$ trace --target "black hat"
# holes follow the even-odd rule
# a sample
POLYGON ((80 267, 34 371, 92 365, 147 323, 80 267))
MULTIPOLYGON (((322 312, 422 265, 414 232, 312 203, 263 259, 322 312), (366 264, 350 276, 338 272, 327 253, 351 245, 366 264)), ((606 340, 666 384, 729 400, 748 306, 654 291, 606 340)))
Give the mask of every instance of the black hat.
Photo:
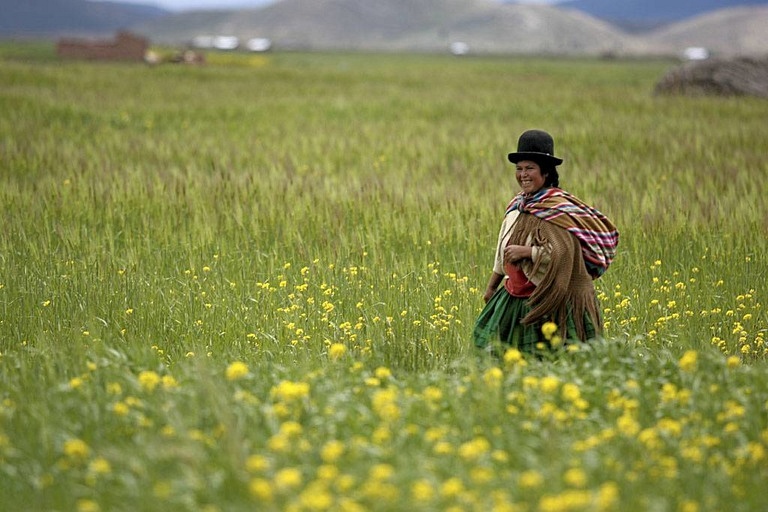
POLYGON ((524 160, 531 160, 540 163, 550 163, 555 166, 562 164, 562 159, 554 156, 554 142, 552 136, 546 132, 541 130, 527 130, 519 138, 518 143, 517 152, 507 154, 510 162, 515 163, 524 160))

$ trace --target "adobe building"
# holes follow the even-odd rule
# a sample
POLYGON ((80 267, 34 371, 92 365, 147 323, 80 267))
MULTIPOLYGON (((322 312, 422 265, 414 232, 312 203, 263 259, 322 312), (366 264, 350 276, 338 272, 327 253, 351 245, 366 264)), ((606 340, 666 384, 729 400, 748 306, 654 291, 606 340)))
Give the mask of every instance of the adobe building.
POLYGON ((63 38, 57 44, 57 55, 61 58, 72 59, 123 61, 143 61, 149 46, 149 41, 145 38, 136 35, 129 32, 120 31, 114 40, 94 40, 74 38, 63 38))

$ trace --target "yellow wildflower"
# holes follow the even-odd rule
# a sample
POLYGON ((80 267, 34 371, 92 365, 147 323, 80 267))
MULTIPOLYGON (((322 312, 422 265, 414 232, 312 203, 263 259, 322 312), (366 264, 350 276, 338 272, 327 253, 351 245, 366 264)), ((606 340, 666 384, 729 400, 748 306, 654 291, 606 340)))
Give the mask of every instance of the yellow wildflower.
POLYGON ((99 505, 96 501, 89 499, 79 499, 77 502, 77 509, 76 507, 77 512, 98 512, 101 510, 99 505))
POLYGON ((596 510, 601 511, 616 510, 619 500, 619 490, 618 485, 614 482, 605 482, 599 489, 596 499, 596 510))
POLYGON ((121 401, 114 404, 112 409, 115 414, 119 416, 126 416, 130 411, 130 409, 128 405, 124 402, 121 401))
POLYGON ((698 355, 696 351, 692 350, 687 350, 684 354, 680 359, 679 362, 680 369, 685 372, 691 372, 695 371, 697 365, 697 361, 698 355))
POLYGON ((629 413, 625 413, 617 419, 617 426, 619 431, 628 437, 632 437, 636 435, 640 430, 640 425, 629 413))
POLYGON ((458 496, 463 493, 465 489, 463 483, 460 479, 456 477, 452 477, 445 481, 441 487, 441 493, 444 497, 449 498, 454 498, 458 496))
POLYGON ((567 490, 557 495, 550 495, 544 496, 540 499, 538 510, 542 512, 559 512, 569 510, 586 510, 592 500, 591 494, 585 491, 579 490, 567 490))
POLYGON ((249 492, 253 497, 262 502, 270 502, 273 498, 273 491, 269 481, 262 478, 253 478, 249 484, 249 492))
POLYGON ((74 439, 69 439, 64 443, 63 450, 64 454, 68 457, 75 459, 83 459, 87 457, 90 453, 90 449, 88 445, 81 439, 73 438, 74 439))
POLYGON ((317 478, 324 481, 331 482, 335 480, 339 475, 339 469, 334 465, 328 464, 324 464, 317 467, 317 478))
POLYGON ((547 322, 542 325, 541 329, 542 333, 547 340, 551 340, 554 334, 557 332, 558 328, 557 324, 553 322, 547 322))
POLYGON ((431 483, 425 479, 421 479, 413 483, 411 487, 411 494, 414 500, 418 502, 427 502, 433 499, 435 492, 433 487, 431 483))
POLYGON ((96 457, 89 465, 89 471, 95 474, 106 474, 110 473, 112 469, 110 464, 108 460, 102 457, 96 457))
POLYGON ((318 481, 314 481, 309 484, 301 493, 298 500, 301 506, 301 510, 318 511, 331 510, 334 502, 333 496, 329 491, 325 483, 318 481))
POLYGON ((334 343, 330 345, 328 351, 329 357, 334 360, 337 360, 344 356, 347 350, 347 348, 344 344, 340 343, 334 343))
POLYGON ((483 455, 489 452, 491 447, 489 442, 485 438, 479 437, 460 445, 458 453, 464 460, 476 460, 483 455))
POLYGON ((579 387, 575 384, 571 383, 566 383, 562 385, 561 393, 564 399, 570 402, 577 402, 580 398, 580 391, 579 387))
POLYGON ((564 476, 564 480, 569 486, 573 487, 582 488, 586 486, 587 482, 587 475, 582 469, 578 468, 571 468, 565 472, 564 476))
POLYGON ((397 404, 397 390, 393 388, 394 389, 387 389, 377 390, 372 397, 372 405, 375 412, 385 421, 392 421, 397 420, 400 416, 400 410, 397 404))
POLYGON ((249 371, 248 366, 244 363, 239 361, 235 361, 228 366, 225 372, 225 375, 228 380, 232 381, 240 379, 248 375, 249 371))
POLYGON ((540 384, 540 388, 542 392, 547 393, 554 393, 558 388, 560 383, 559 379, 555 376, 546 376, 541 379, 540 384))
POLYGON ((389 464, 384 463, 380 463, 371 467, 369 474, 370 479, 379 481, 384 480, 388 480, 394 475, 395 471, 394 467, 389 464))
POLYGON ((142 388, 150 392, 154 390, 161 380, 159 375, 153 371, 142 371, 138 377, 139 382, 142 388))
POLYGON ((320 454, 323 461, 327 463, 331 463, 336 462, 340 458, 344 451, 344 445, 341 441, 335 440, 331 440, 326 442, 322 449, 320 454))
POLYGON ((294 489, 302 485, 303 479, 301 472, 295 468, 283 468, 275 474, 274 480, 275 486, 279 489, 294 489))
POLYGON ((525 366, 527 363, 524 358, 523 354, 518 350, 514 348, 509 348, 505 353, 503 357, 505 364, 508 368, 514 366, 525 366))
POLYGON ((544 480, 543 476, 538 471, 534 470, 527 470, 520 474, 519 485, 523 488, 530 489, 539 487, 543 484, 544 480))
POLYGON ((267 458, 262 455, 255 454, 248 457, 246 461, 246 470, 251 473, 258 472, 266 470, 269 466, 269 462, 267 458))
POLYGON ((502 370, 497 367, 492 367, 485 372, 483 376, 483 380, 489 388, 496 388, 500 387, 503 379, 503 374, 502 370))
POLYGON ((303 382, 281 381, 278 385, 272 388, 271 393, 273 397, 285 401, 292 401, 301 399, 309 395, 310 387, 308 383, 303 382))
POLYGON ((438 402, 443 399, 443 394, 442 390, 435 386, 427 386, 423 391, 424 399, 430 402, 438 402))

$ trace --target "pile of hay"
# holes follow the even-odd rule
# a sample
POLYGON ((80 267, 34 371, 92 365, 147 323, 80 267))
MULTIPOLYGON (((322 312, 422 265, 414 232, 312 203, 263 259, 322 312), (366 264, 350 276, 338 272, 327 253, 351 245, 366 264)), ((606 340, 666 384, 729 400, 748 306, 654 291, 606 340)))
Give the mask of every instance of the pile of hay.
POLYGON ((669 71, 655 87, 655 94, 709 95, 732 96, 752 96, 768 98, 768 56, 760 58, 750 57, 743 57, 727 59, 710 59, 702 61, 691 61, 669 71))

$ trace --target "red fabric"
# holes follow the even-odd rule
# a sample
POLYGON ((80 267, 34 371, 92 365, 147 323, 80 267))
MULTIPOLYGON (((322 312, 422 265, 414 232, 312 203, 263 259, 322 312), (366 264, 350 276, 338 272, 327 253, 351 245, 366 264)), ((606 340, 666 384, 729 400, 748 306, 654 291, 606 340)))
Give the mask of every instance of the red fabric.
POLYGON ((525 298, 530 297, 535 289, 535 285, 529 281, 522 270, 518 266, 510 264, 505 264, 505 270, 508 276, 508 278, 505 283, 505 288, 510 295, 517 297, 525 298))

